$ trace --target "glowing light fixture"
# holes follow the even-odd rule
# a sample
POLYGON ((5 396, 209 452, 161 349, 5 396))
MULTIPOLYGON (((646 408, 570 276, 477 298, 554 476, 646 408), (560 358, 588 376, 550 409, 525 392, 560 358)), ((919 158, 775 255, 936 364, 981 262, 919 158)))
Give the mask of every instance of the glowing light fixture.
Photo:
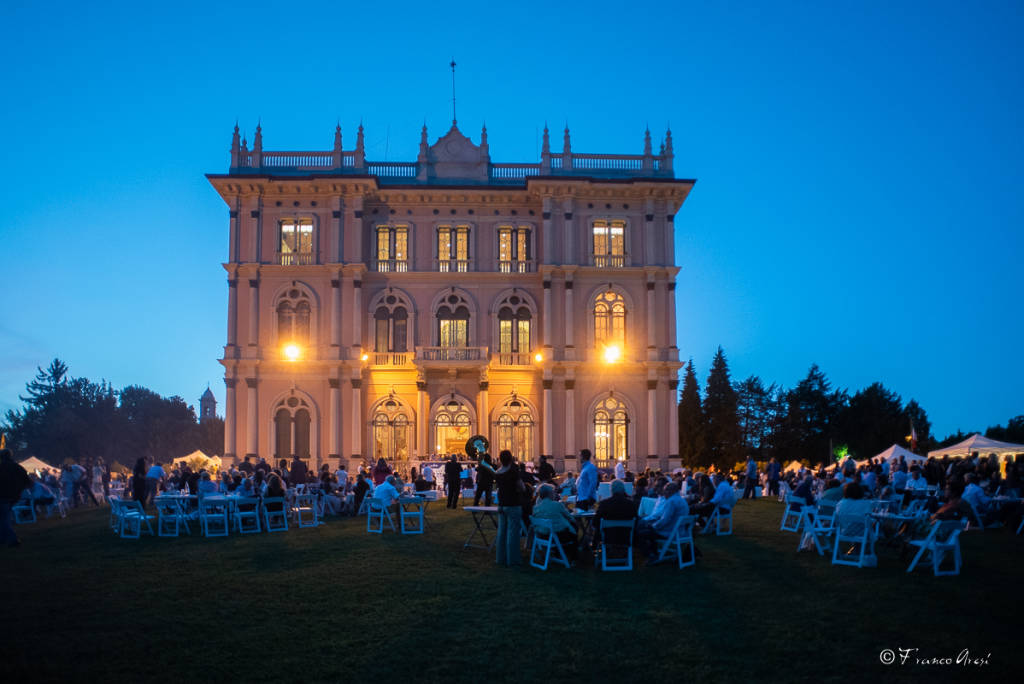
POLYGON ((616 345, 610 345, 604 348, 603 356, 606 363, 614 363, 620 360, 622 352, 620 348, 616 345))
POLYGON ((361 355, 361 361, 365 362, 368 361, 369 357, 369 355, 365 353, 361 355))
POLYGON ((301 355, 301 350, 299 346, 295 344, 289 344, 284 347, 283 352, 285 357, 290 361, 294 361, 298 360, 301 355))
POLYGON ((544 358, 542 353, 538 352, 539 353, 536 353, 534 357, 536 362, 540 363, 543 362, 544 358))

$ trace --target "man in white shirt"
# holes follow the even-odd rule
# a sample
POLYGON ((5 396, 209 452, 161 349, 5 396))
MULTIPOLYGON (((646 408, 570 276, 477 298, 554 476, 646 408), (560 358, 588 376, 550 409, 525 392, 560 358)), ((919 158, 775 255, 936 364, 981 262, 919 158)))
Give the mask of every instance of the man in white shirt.
POLYGON ((399 499, 399 493, 395 485, 395 480, 393 475, 388 475, 384 482, 377 486, 373 492, 373 498, 386 506, 390 506, 399 499))
POLYGON ((166 477, 166 473, 159 462, 155 462, 146 475, 146 505, 151 502, 158 492, 159 485, 166 477))
POLYGON ((614 470, 615 474, 615 478, 620 480, 625 481, 626 473, 624 463, 622 460, 616 462, 615 468, 614 470))
POLYGON ((911 477, 907 480, 905 489, 908 491, 922 490, 927 490, 928 484, 926 480, 921 475, 921 470, 916 466, 911 469, 911 477))
POLYGON ((337 480, 337 486, 342 492, 346 492, 346 486, 348 482, 348 474, 343 465, 339 465, 338 469, 335 472, 335 476, 337 480))
POLYGON ((433 490, 436 486, 435 479, 432 467, 428 464, 422 467, 421 474, 424 480, 428 485, 429 489, 433 490))

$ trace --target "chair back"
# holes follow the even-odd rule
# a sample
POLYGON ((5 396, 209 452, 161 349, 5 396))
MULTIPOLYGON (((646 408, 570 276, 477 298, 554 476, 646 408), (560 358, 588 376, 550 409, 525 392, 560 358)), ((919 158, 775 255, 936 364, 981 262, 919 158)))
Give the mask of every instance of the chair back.
POLYGON ((608 543, 620 545, 632 545, 635 527, 634 520, 614 520, 602 519, 600 522, 601 537, 604 543, 608 543), (626 537, 625 541, 616 540, 610 542, 605 530, 628 530, 628 536, 621 532, 610 535, 619 539, 626 537))
POLYGON ((638 517, 644 517, 653 513, 655 506, 657 502, 657 498, 653 497, 643 497, 641 500, 638 512, 638 517))
POLYGON ((849 538, 866 537, 871 526, 871 522, 868 516, 852 514, 842 514, 834 516, 834 524, 838 535, 844 538, 849 538))

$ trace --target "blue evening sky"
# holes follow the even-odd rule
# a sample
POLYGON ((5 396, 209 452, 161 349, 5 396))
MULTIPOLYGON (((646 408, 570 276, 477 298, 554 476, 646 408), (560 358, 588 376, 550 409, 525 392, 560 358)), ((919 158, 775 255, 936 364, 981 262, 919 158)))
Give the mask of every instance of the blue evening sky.
POLYGON ((668 121, 674 132, 676 175, 699 179, 677 219, 679 345, 684 359, 693 356, 703 385, 716 345, 723 345, 736 379, 752 374, 792 387, 816 361, 837 386, 857 390, 876 380, 926 408, 940 437, 957 429, 982 429, 1024 412, 1022 277, 1024 59, 1024 5, 1018 2, 500 3, 84 3, 6 2, 0 8, 0 121, 4 313, 0 318, 0 409, 13 408, 36 367, 59 355, 77 376, 145 386, 195 402, 208 383, 224 406, 219 356, 225 339, 227 209, 203 175, 227 170, 231 130, 237 116, 249 139, 262 116, 265 149, 329 149, 339 118, 348 150, 363 118, 369 158, 414 160, 424 119, 434 140, 450 126, 450 57, 457 60, 459 127, 476 140, 486 120, 492 157, 498 161, 536 161, 543 122, 551 123, 553 147, 561 147, 561 126, 568 119, 577 152, 639 153, 648 121, 657 147, 668 121))

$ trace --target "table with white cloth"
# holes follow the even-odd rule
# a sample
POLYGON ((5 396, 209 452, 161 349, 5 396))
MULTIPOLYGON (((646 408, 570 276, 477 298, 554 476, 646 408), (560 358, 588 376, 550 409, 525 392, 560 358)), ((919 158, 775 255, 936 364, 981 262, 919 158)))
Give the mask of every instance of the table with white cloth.
POLYGON ((497 520, 498 506, 466 506, 462 509, 471 513, 474 524, 474 528, 465 542, 463 549, 472 548, 479 548, 489 550, 493 549, 497 536, 498 522, 497 520), (494 538, 488 543, 484 522, 489 521, 494 531, 494 538), (474 539, 479 536, 483 545, 473 543, 474 539))

